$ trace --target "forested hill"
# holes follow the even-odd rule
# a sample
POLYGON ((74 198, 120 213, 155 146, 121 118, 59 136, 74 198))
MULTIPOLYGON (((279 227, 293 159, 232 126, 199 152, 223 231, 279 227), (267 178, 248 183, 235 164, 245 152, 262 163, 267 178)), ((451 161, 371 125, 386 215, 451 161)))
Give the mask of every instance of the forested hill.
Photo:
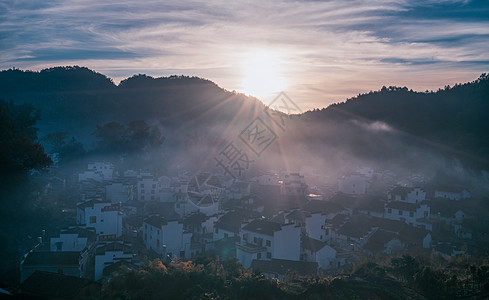
POLYGON ((342 103, 332 105, 324 109, 306 112, 303 117, 304 121, 316 123, 331 120, 338 122, 355 119, 370 124, 373 129, 388 131, 392 130, 413 140, 432 147, 447 153, 459 156, 464 160, 471 160, 471 163, 489 165, 489 75, 483 73, 478 79, 470 83, 458 84, 453 87, 448 86, 437 91, 416 92, 405 87, 382 87, 382 90, 359 95, 342 103))
POLYGON ((55 131, 68 131, 84 142, 97 125, 115 121, 125 123, 135 120, 145 120, 152 124, 158 124, 163 127, 178 128, 183 124, 187 127, 197 126, 202 127, 211 124, 229 122, 238 112, 248 120, 255 111, 263 110, 264 106, 258 99, 226 91, 210 81, 196 77, 178 76, 155 78, 144 75, 136 75, 123 81, 117 86, 109 78, 86 68, 85 67, 58 67, 43 70, 39 72, 23 71, 19 69, 0 71, 0 98, 17 103, 32 103, 41 110, 42 118, 39 123, 40 135, 55 131))
MULTIPOLYGON (((202 133, 212 127, 218 132, 233 126, 238 133, 265 107, 258 99, 224 90, 211 81, 195 77, 177 76, 155 78, 144 75, 136 75, 116 85, 107 77, 86 68, 77 66, 49 68, 38 72, 15 70, 0 71, 0 99, 17 103, 29 102, 40 108, 42 119, 38 124, 40 128, 39 137, 51 132, 68 132, 87 145, 95 139, 92 133, 97 125, 114 121, 124 123, 136 120, 144 120, 151 125, 158 125, 163 128, 163 134, 167 136, 173 131, 197 130, 202 133)), ((488 166, 489 148, 489 76, 484 74, 480 78, 472 82, 444 88, 434 92, 419 92, 397 87, 385 87, 378 91, 359 95, 342 103, 332 105, 321 110, 309 111, 291 120, 286 134, 281 137, 292 146, 299 143, 308 145, 317 154, 323 153, 326 146, 349 151, 356 155, 372 154, 382 158, 389 153, 400 153, 400 149, 412 141, 468 161, 475 166, 488 166), (401 144, 394 147, 393 132, 398 136, 408 137, 401 144)))

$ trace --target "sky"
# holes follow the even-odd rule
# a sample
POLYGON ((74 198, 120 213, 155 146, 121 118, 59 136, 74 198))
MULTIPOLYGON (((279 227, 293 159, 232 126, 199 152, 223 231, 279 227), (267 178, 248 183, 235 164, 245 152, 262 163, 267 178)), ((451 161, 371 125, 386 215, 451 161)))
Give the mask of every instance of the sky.
POLYGON ((432 90, 477 79, 481 73, 489 73, 489 1, 425 0, 385 0, 280 1, 276 0, 222 1, 173 1, 91 0, 33 1, 1 0, 0 5, 0 69, 16 68, 34 70, 57 66, 77 65, 88 67, 113 79, 116 83, 135 74, 145 74, 153 76, 188 75, 210 79, 223 88, 253 95, 268 103, 282 90, 303 110, 321 108, 371 90, 378 90, 383 86, 404 86, 419 91, 432 90))

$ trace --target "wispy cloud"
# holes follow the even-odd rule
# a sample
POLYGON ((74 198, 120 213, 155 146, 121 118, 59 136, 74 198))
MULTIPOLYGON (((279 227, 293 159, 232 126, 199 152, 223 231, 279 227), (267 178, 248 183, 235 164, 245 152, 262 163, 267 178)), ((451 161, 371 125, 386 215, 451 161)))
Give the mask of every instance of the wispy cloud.
POLYGON ((255 49, 265 49, 279 54, 282 65, 281 71, 289 84, 287 93, 305 109, 324 106, 384 85, 406 85, 416 90, 435 89, 446 84, 470 80, 487 71, 489 56, 489 3, 481 1, 339 1, 248 1, 244 2, 208 1, 97 1, 11 1, 0 3, 0 68, 14 67, 37 69, 49 66, 74 64, 85 65, 118 80, 136 73, 163 75, 174 73, 202 76, 215 81, 223 88, 241 90, 242 61, 246 54, 255 49))

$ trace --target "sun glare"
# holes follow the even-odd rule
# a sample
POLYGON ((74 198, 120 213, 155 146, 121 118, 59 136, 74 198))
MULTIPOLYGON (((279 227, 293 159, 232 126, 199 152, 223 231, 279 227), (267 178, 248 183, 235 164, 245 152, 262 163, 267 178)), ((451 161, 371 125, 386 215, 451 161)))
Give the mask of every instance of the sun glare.
POLYGON ((278 55, 268 51, 253 51, 248 54, 243 61, 243 67, 242 92, 262 99, 271 96, 285 89, 285 80, 281 74, 281 61, 278 55))

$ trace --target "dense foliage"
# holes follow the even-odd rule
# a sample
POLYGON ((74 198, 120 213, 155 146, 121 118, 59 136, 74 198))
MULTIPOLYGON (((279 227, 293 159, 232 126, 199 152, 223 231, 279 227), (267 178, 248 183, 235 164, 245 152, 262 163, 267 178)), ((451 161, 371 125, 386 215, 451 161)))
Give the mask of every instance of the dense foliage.
POLYGON ((489 266, 487 261, 472 264, 463 258, 451 261, 446 261, 436 256, 429 258, 417 258, 407 255, 380 262, 365 261, 354 266, 351 272, 332 277, 323 276, 311 277, 301 277, 291 272, 281 281, 264 277, 259 271, 245 270, 233 260, 220 261, 202 257, 193 261, 164 264, 158 260, 150 262, 140 271, 122 269, 105 281, 102 297, 106 299, 414 299, 452 299, 468 297, 489 297, 489 266))

